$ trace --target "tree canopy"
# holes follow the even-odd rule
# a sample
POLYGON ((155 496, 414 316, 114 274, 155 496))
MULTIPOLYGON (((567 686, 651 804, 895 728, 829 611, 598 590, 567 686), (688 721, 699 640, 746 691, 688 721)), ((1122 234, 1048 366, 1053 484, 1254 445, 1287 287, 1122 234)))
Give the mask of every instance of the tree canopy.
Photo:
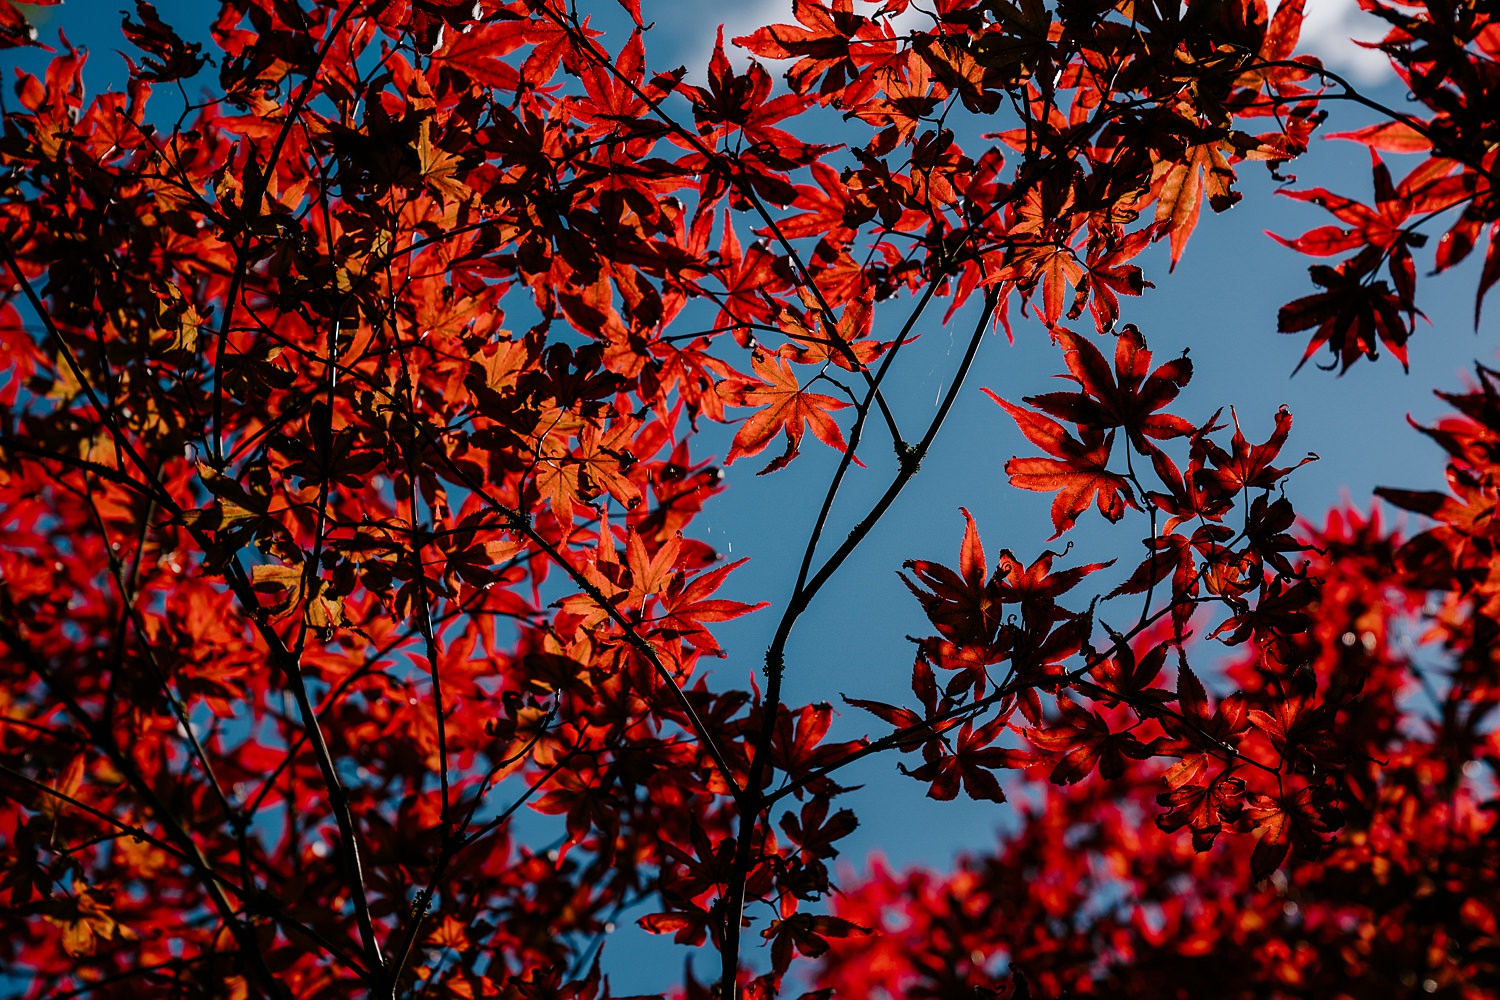
MULTIPOLYGON (((1301 0, 884 0, 794 0, 784 22, 716 41, 705 72, 653 62, 651 4, 513 0, 225 0, 201 40, 138 0, 121 24, 129 80, 95 95, 65 26, 41 75, 18 71, 0 142, 0 993, 21 997, 609 997, 607 936, 625 918, 700 955, 658 987, 673 997, 1492 996, 1500 975, 1496 702, 1500 702, 1500 372, 1481 364, 1427 433, 1447 455, 1447 489, 1381 488, 1404 526, 1362 503, 1319 512, 1296 507, 1296 476, 1321 443, 1298 438, 1288 408, 1253 414, 1181 399, 1195 362, 1153 352, 1130 307, 1153 288, 1139 262, 1156 246, 1174 269, 1202 216, 1235 206, 1244 170, 1266 170, 1314 221, 1281 243, 1312 259, 1309 287, 1277 314, 1319 368, 1407 364, 1432 276, 1474 258, 1473 325, 1500 275, 1500 23, 1479 0, 1359 0, 1389 28, 1379 46, 1410 95, 1389 107, 1301 50, 1301 0), (957 552, 894 566, 929 627, 889 644, 912 695, 900 703, 837 687, 793 643, 810 609, 894 512, 963 395, 983 390, 1029 444, 1011 456, 974 434, 966 453, 1050 502, 1050 539, 979 521, 956 483, 957 552), (880 754, 906 777, 896 794, 992 802, 1013 832, 952 870, 835 870, 861 804, 845 768, 880 754), (735 463, 778 477, 817 450, 830 460, 817 490, 788 489, 777 535, 801 557, 776 593, 745 595, 702 525, 735 463), (1369 149, 1374 198, 1298 184, 1289 170, 1339 103, 1361 105, 1376 123, 1338 134, 1369 149), (1021 397, 984 389, 1006 337, 1049 342, 1056 360, 1021 397), (937 400, 917 410, 899 396, 917 338, 954 337, 937 400), (775 623, 764 653, 725 645, 722 625, 753 613, 775 623), (1080 559, 1070 541, 1080 523, 1112 525, 1113 559, 1080 559)), ((0 0, 0 46, 38 45, 30 6, 0 0)))

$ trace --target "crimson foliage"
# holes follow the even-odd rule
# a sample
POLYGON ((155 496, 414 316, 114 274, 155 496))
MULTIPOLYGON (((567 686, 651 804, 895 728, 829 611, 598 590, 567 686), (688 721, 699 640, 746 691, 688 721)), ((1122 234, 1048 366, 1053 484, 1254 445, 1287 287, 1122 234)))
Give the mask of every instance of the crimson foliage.
MULTIPOLYGON (((1381 47, 1413 94, 1407 110, 1384 108, 1296 49, 1304 4, 1255 0, 952 0, 857 10, 850 0, 795 0, 793 18, 733 41, 761 59, 790 61, 783 88, 759 61, 738 72, 718 42, 702 85, 646 61, 650 11, 621 0, 633 29, 608 37, 561 0, 226 0, 206 46, 187 42, 144 1, 123 22, 134 56, 124 91, 85 95, 82 53, 63 40, 42 79, 21 74, 0 135, 0 341, 9 369, 0 390, 0 951, 12 995, 601 997, 599 944, 618 915, 720 955, 717 995, 771 997, 805 982, 844 995, 1489 996, 1500 975, 1493 771, 1500 577, 1493 513, 1500 482, 1500 376, 1485 367, 1430 434, 1449 453, 1449 493, 1381 491, 1433 525, 1407 539, 1351 509, 1302 527, 1283 487, 1298 467, 1284 408, 1266 441, 1247 439, 1236 414, 1184 412, 1187 358, 1156 359, 1120 304, 1151 287, 1132 260, 1160 240, 1177 262, 1203 209, 1228 209, 1242 164, 1296 159, 1333 99, 1363 102, 1382 122, 1345 136, 1372 149, 1376 203, 1294 189, 1341 221, 1284 243, 1315 257, 1314 292, 1282 307, 1279 324, 1344 369, 1385 349, 1404 363, 1418 308, 1415 252, 1439 230, 1432 266, 1444 271, 1484 244, 1474 315, 1500 274, 1496 169, 1500 28, 1478 0, 1360 1, 1392 26, 1381 47), (998 402, 1037 451, 1004 463, 1013 487, 1050 494, 1056 539, 1093 514, 1148 530, 1145 556, 1108 571, 1022 540, 991 558, 971 517, 955 565, 913 560, 902 575, 932 626, 918 642, 908 705, 849 697, 874 731, 835 743, 830 703, 784 704, 788 639, 916 473, 996 328, 1051 335, 1072 388, 998 402), (694 435, 717 422, 737 422, 726 464, 779 448, 760 472, 783 470, 812 438, 838 454, 831 480, 788 537, 805 552, 751 691, 709 682, 700 661, 725 654, 712 627, 764 607, 720 594, 735 567, 691 532, 722 480, 694 435), (880 871, 833 894, 829 863, 858 822, 840 769, 884 752, 935 799, 1024 797, 1016 836, 952 873, 880 871), (905 427, 888 395, 916 334, 951 320, 965 341, 931 419, 905 427), (888 484, 868 510, 848 516, 833 501, 856 464, 888 484), (539 844, 516 827, 522 808, 555 817, 560 840, 539 844), (1419 156, 1398 183, 1379 152, 1419 156)), ((0 0, 0 44, 31 43, 20 8, 0 0)))

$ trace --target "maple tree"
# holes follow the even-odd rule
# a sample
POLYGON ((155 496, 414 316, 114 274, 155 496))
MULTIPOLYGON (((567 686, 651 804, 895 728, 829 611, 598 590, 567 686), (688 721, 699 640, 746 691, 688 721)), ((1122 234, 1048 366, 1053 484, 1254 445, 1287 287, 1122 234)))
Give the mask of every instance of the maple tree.
MULTIPOLYGON (((84 91, 85 54, 62 35, 42 76, 19 72, 0 136, 0 343, 7 365, 0 387, 0 989, 17 996, 571 997, 608 995, 600 949, 616 918, 718 955, 712 987, 687 976, 674 995, 1019 996, 1128 995, 1488 996, 1500 972, 1495 834, 1500 573, 1492 513, 1500 483, 1500 374, 1484 366, 1429 433, 1449 455, 1447 492, 1383 488, 1386 502, 1427 518, 1407 536, 1353 507, 1301 523, 1287 487, 1306 460, 1283 407, 1259 444, 1235 411, 1188 409, 1189 359, 1155 357, 1122 301, 1152 287, 1134 260, 1158 242, 1176 265, 1202 212, 1230 208, 1245 163, 1295 160, 1336 101, 1362 103, 1379 123, 1341 135, 1372 150, 1374 205, 1320 188, 1286 190, 1340 220, 1282 242, 1312 257, 1313 292, 1283 306, 1278 324, 1342 370, 1385 349, 1404 364, 1420 311, 1415 250, 1444 272, 1484 245, 1474 317, 1500 275, 1494 95, 1500 84, 1500 25, 1478 0, 1360 1, 1391 26, 1381 48, 1413 96, 1407 111, 1382 106, 1297 48, 1304 3, 1255 0, 941 0, 933 6, 794 0, 791 19, 716 44, 704 77, 647 62, 651 10, 632 0, 592 13, 555 0, 226 0, 205 42, 188 41, 143 0, 123 18, 130 76, 123 90, 84 91), (793 631, 910 484, 998 334, 1051 338, 1070 389, 994 400, 1039 455, 990 456, 1016 489, 1051 495, 1052 539, 985 539, 967 508, 956 567, 919 559, 899 569, 934 634, 918 638, 907 705, 850 693, 840 740, 830 702, 784 703, 793 631), (1007 802, 1016 833, 952 873, 876 871, 834 886, 830 865, 859 820, 844 768, 883 753, 931 798, 1007 802), (703 442, 728 423, 726 465, 782 447, 760 474, 784 471, 813 440, 832 453, 827 487, 786 530, 803 555, 784 593, 734 600, 733 570, 693 524, 724 483, 703 442), (914 338, 945 323, 963 336, 934 411, 916 427, 892 395, 914 338), (704 660, 728 655, 714 626, 756 612, 776 621, 760 679, 737 689, 704 660), (1096 512, 1130 537, 1103 563, 1044 548, 1096 512), (854 474, 884 483, 866 510, 837 502, 854 474), (1398 183, 1380 153, 1418 158, 1398 183), (537 838, 522 811, 555 818, 537 838), (784 84, 759 60, 787 60, 784 84)), ((21 6, 0 0, 0 45, 35 44, 21 6)))

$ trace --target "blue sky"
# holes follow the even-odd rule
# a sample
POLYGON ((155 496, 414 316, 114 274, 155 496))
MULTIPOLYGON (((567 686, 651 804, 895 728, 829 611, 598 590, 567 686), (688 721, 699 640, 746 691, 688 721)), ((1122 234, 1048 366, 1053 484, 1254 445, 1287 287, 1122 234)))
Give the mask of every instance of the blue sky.
MULTIPOLYGON (((1275 333, 1277 307, 1311 291, 1305 258, 1274 243, 1263 230, 1293 236, 1333 220, 1319 209, 1278 196, 1263 167, 1247 163, 1240 171, 1244 200, 1221 216, 1205 213, 1176 272, 1169 275, 1164 246, 1138 259, 1157 288, 1123 304, 1122 321, 1138 324, 1160 359, 1191 349, 1196 375, 1174 410, 1194 420, 1233 404, 1250 439, 1264 440, 1278 405, 1287 404, 1296 420, 1284 457, 1321 456, 1293 476, 1288 493, 1303 514, 1316 517, 1347 498, 1365 508, 1375 485, 1441 489, 1443 460, 1437 447, 1407 425, 1407 415, 1426 423, 1444 410, 1430 391, 1460 387, 1474 360, 1492 361, 1500 295, 1475 335, 1472 317, 1476 263, 1422 283, 1420 295, 1432 325, 1421 323, 1411 345, 1410 375, 1390 358, 1357 364, 1344 378, 1309 366, 1291 378, 1307 340, 1275 333)), ((1005 414, 978 390, 983 385, 1012 400, 1047 389, 1062 360, 1038 324, 1017 323, 1015 345, 990 337, 942 439, 894 510, 800 623, 788 650, 787 701, 837 700, 841 693, 896 702, 908 699, 912 648, 903 637, 931 632, 895 572, 908 557, 955 561, 963 526, 959 505, 974 513, 991 558, 1004 546, 1029 560, 1047 545, 1049 497, 1009 489, 1001 467, 1011 455, 1034 453, 1005 414)), ((778 605, 721 629, 729 658, 709 665, 723 685, 744 687, 755 672, 790 586, 815 507, 833 466, 833 455, 809 440, 805 455, 780 474, 756 478, 753 458, 728 469, 728 490, 707 508, 695 527, 722 552, 752 560, 732 578, 731 596, 778 605)), ((985 849, 1014 812, 989 803, 934 803, 884 755, 850 769, 843 780, 867 786, 849 799, 863 821, 843 855, 856 862, 876 850, 895 863, 949 864, 959 852, 985 849)), ((645 1, 649 51, 664 65, 685 62, 701 76, 719 16, 729 20, 726 38, 769 20, 791 20, 787 0, 761 0, 729 9, 708 3, 645 1)), ((967 324, 962 313, 949 328, 925 325, 890 393, 905 427, 929 416, 963 345, 967 324)), ((1389 104, 1403 104, 1402 89, 1368 52, 1338 40, 1340 30, 1362 31, 1352 0, 1311 0, 1312 48, 1389 104)), ((121 79, 118 0, 74 0, 39 17, 45 37, 59 26, 93 51, 88 78, 96 90, 121 79)), ((681 954, 624 922, 605 952, 616 991, 661 989, 679 976, 681 954)), ((1302 186, 1321 186, 1352 196, 1369 197, 1369 155, 1353 144, 1316 140, 1310 157, 1289 167, 1302 186)), ((1092 512, 1080 521, 1070 560, 1139 559, 1144 517, 1110 529, 1092 512)), ((840 538, 891 474, 879 428, 871 428, 871 470, 856 472, 836 514, 831 537, 840 538)), ((164 18, 185 28, 205 22, 204 5, 175 0, 158 4, 164 18)), ((1355 128, 1369 119, 1354 106, 1332 105, 1326 132, 1355 128)), ((724 455, 731 429, 709 430, 697 451, 724 455)), ((592 0, 602 25, 620 25, 619 8, 610 0, 592 0)), ((847 711, 840 724, 846 738, 872 728, 847 711)), ((0 52, 0 67, 9 81, 18 56, 0 52)), ((900 322, 884 312, 878 322, 888 329, 900 322)))

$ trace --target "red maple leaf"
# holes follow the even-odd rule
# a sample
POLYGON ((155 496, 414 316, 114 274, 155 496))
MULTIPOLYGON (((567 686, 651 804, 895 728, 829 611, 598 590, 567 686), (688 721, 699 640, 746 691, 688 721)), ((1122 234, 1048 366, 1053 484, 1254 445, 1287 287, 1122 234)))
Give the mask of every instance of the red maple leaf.
POLYGON ((804 391, 786 359, 756 349, 752 355, 752 366, 759 379, 745 378, 726 379, 718 384, 720 395, 728 405, 762 408, 745 420, 735 436, 725 464, 731 464, 738 458, 761 453, 779 432, 785 432, 787 450, 757 474, 764 474, 781 469, 797 455, 804 430, 810 427, 814 436, 830 447, 843 451, 847 445, 831 413, 851 404, 833 397, 804 391))
POLYGON ((773 314, 766 295, 783 290, 786 286, 783 276, 776 266, 776 259, 763 241, 757 241, 743 251, 734 230, 730 214, 726 211, 719 255, 721 267, 716 273, 725 288, 720 303, 720 311, 714 323, 714 331, 731 330, 740 344, 748 346, 751 341, 750 324, 756 322, 768 322, 773 314))
POLYGON ((779 221, 778 228, 786 239, 798 239, 816 236, 841 247, 853 239, 858 226, 874 217, 876 210, 873 204, 858 198, 837 170, 820 161, 811 164, 810 171, 818 186, 797 185, 798 198, 795 207, 801 212, 779 221))
POLYGON ((1201 756, 1191 762, 1185 761, 1168 770, 1165 776, 1169 790, 1157 796, 1157 803, 1168 808, 1156 818, 1157 827, 1165 832, 1173 832, 1186 825, 1191 830, 1194 849, 1201 853, 1211 848, 1225 822, 1235 821, 1242 812, 1245 782, 1224 772, 1205 782, 1188 781, 1185 776, 1198 767, 1201 756))
POLYGON ((1101 778, 1118 779, 1124 772, 1126 758, 1142 759, 1152 754, 1131 732, 1112 732, 1107 722, 1096 712, 1092 712, 1065 698, 1060 698, 1058 704, 1060 714, 1054 726, 1026 729, 1025 736, 1041 750, 1060 755, 1049 778, 1055 784, 1071 784, 1084 778, 1097 767, 1101 778))
POLYGON ((1411 332, 1411 323, 1403 314, 1404 304, 1384 280, 1369 280, 1369 274, 1379 262, 1380 250, 1367 250, 1335 267, 1315 264, 1309 268, 1313 283, 1327 290, 1297 299, 1281 307, 1278 313, 1277 328, 1280 333, 1293 333, 1316 328, 1296 371, 1314 354, 1326 344, 1343 372, 1362 356, 1373 360, 1377 357, 1379 345, 1383 345, 1395 355, 1404 368, 1408 367, 1406 344, 1411 332))
POLYGON ((818 364, 830 362, 848 371, 860 370, 879 358, 890 345, 869 338, 873 320, 873 289, 867 288, 864 294, 851 299, 845 306, 833 329, 825 319, 821 307, 813 305, 808 316, 788 306, 780 321, 781 328, 794 343, 783 345, 779 353, 801 364, 818 364))
POLYGON ((1241 195, 1233 190, 1235 172, 1226 156, 1222 138, 1212 129, 1198 129, 1192 123, 1182 122, 1181 129, 1188 137, 1186 147, 1178 157, 1164 157, 1155 164, 1154 188, 1157 204, 1155 217, 1162 234, 1169 237, 1172 269, 1177 264, 1200 215, 1202 201, 1206 193, 1214 212, 1223 212, 1240 200, 1241 195))
POLYGON ((952 753, 936 753, 922 766, 906 772, 911 778, 930 783, 928 796, 939 801, 953 800, 961 787, 972 799, 1005 802, 1006 797, 992 771, 996 768, 1025 768, 1043 758, 1024 750, 995 747, 990 745, 1007 728, 1008 716, 1001 715, 976 730, 971 722, 965 722, 959 731, 952 753))
POLYGON ((1041 492, 1057 492, 1051 511, 1055 539, 1072 527, 1081 513, 1097 499, 1098 510, 1111 522, 1123 518, 1126 505, 1139 508, 1126 478, 1107 469, 1113 442, 1113 433, 1105 435, 1092 428, 1081 428, 1082 440, 1076 439, 1057 422, 1009 403, 988 389, 982 390, 1011 415, 1027 438, 1048 452, 1051 458, 1011 458, 1004 467, 1012 485, 1019 488, 1041 492))
POLYGON ((1090 239, 1086 258, 1084 262, 1085 272, 1069 315, 1074 318, 1081 313, 1081 296, 1092 292, 1088 307, 1095 320, 1097 330, 1102 333, 1113 329, 1119 315, 1118 295, 1140 296, 1145 288, 1154 286, 1144 279, 1142 268, 1126 263, 1144 251, 1154 237, 1154 229, 1148 226, 1120 237, 1112 233, 1090 239))
POLYGON ((660 596, 662 614, 655 621, 657 628, 680 635, 695 647, 715 656, 724 656, 722 649, 703 623, 728 621, 768 606, 769 602, 763 601, 753 604, 726 599, 711 599, 710 595, 717 591, 729 574, 747 560, 741 559, 696 576, 680 571, 675 573, 660 596))
POLYGON ((793 13, 800 25, 778 24, 761 27, 751 35, 734 38, 735 43, 764 58, 781 60, 794 58, 798 60, 787 72, 786 77, 794 93, 807 94, 821 79, 820 103, 836 100, 843 106, 868 97, 874 86, 862 77, 862 68, 895 56, 899 50, 896 37, 887 22, 877 22, 854 12, 852 0, 837 0, 832 5, 814 0, 793 0, 793 13))
POLYGON ((1264 444, 1250 445, 1240 429, 1236 414, 1231 410, 1235 431, 1231 442, 1232 453, 1226 452, 1211 441, 1204 439, 1205 452, 1215 468, 1201 470, 1195 478, 1223 495, 1233 495, 1245 489, 1272 489, 1283 478, 1296 469, 1318 458, 1312 453, 1292 467, 1275 467, 1271 465, 1285 443, 1291 429, 1292 414, 1282 405, 1275 418, 1275 429, 1264 444))
POLYGON ((739 145, 753 150, 756 159, 778 170, 805 166, 829 147, 803 143, 774 124, 804 111, 810 103, 797 93, 785 93, 772 97, 773 82, 769 73, 757 62, 752 62, 744 75, 736 74, 723 50, 723 29, 721 25, 709 64, 707 88, 685 85, 679 89, 692 103, 698 132, 709 145, 725 144, 733 136, 741 137, 739 145))
POLYGON ((1248 803, 1247 812, 1261 832, 1251 859, 1251 874, 1257 881, 1270 876, 1285 860, 1290 850, 1294 849, 1299 857, 1315 858, 1324 846, 1324 836, 1342 825, 1342 814, 1332 789, 1321 785, 1310 785, 1291 790, 1275 798, 1264 795, 1253 796, 1248 803))
POLYGON ((1065 360, 1071 374, 1065 377, 1079 384, 1082 391, 1074 393, 1052 393, 1025 397, 1025 403, 1080 426, 1102 430, 1122 426, 1139 454, 1149 453, 1145 437, 1162 440, 1191 434, 1196 428, 1182 417, 1157 412, 1172 402, 1192 376, 1192 365, 1186 356, 1168 362, 1151 371, 1151 353, 1138 329, 1129 323, 1117 337, 1113 375, 1101 352, 1089 339, 1059 327, 1055 337, 1065 351, 1065 360))
POLYGON ((967 523, 961 550, 958 573, 942 565, 924 560, 910 560, 903 564, 930 590, 924 590, 901 573, 902 580, 922 604, 927 617, 944 637, 958 643, 986 643, 993 640, 1002 620, 999 593, 988 581, 984 550, 974 520, 967 509, 959 508, 967 523))

